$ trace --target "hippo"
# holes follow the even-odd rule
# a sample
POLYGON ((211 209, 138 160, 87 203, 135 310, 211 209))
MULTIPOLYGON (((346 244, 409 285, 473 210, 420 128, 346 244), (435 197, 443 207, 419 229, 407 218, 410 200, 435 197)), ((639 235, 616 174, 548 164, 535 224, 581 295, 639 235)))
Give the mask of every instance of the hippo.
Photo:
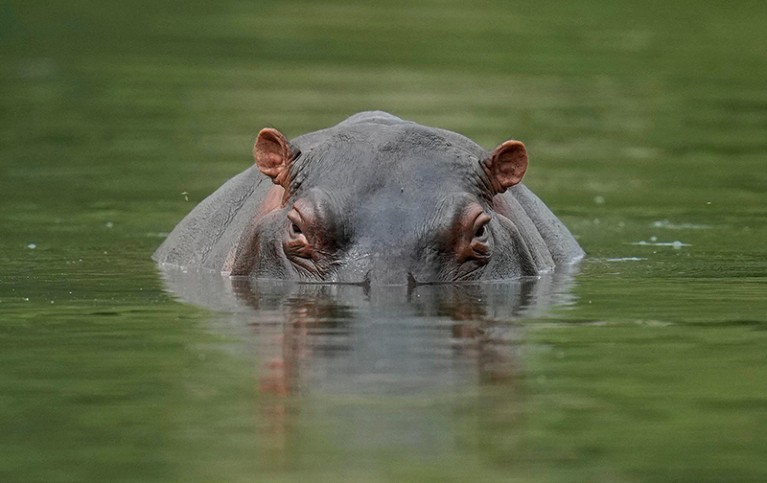
POLYGON ((255 164, 230 180, 194 208, 169 235, 152 256, 161 266, 207 269, 229 276, 314 283, 335 283, 373 285, 400 285, 505 280, 538 275, 574 265, 585 253, 563 223, 521 182, 529 162, 524 143, 508 139, 489 152, 462 134, 425 126, 380 111, 360 112, 334 126, 297 137, 290 141, 275 128, 264 128, 258 134, 253 149, 255 164))

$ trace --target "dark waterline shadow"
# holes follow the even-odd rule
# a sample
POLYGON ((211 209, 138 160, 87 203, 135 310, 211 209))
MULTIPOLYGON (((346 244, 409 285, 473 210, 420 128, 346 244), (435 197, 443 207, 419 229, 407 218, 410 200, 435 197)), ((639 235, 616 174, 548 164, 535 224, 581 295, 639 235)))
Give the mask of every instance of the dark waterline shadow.
POLYGON ((352 284, 308 284, 285 281, 255 280, 242 277, 228 277, 209 270, 189 269, 164 264, 159 271, 165 290, 180 301, 217 312, 234 313, 250 313, 255 316, 265 310, 275 310, 288 302, 303 298, 312 299, 320 297, 345 306, 374 308, 412 306, 419 316, 447 315, 465 321, 464 311, 479 317, 500 317, 508 320, 542 315, 553 306, 570 304, 573 300, 571 289, 578 271, 576 266, 538 276, 504 281, 470 283, 378 286, 373 288, 352 284))

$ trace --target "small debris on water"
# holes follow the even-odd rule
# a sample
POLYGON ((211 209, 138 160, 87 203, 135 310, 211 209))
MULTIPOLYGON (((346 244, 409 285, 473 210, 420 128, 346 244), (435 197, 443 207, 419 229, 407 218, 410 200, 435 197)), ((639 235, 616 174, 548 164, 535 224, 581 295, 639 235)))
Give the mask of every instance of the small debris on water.
POLYGON ((667 219, 665 220, 659 220, 652 223, 652 227, 656 228, 675 229, 710 229, 711 225, 702 224, 686 223, 673 223, 667 219))
POLYGON ((180 193, 182 194, 180 195, 184 196, 185 201, 189 201, 188 196, 189 193, 185 191, 180 193))
POLYGON ((657 246, 672 247, 675 249, 680 249, 683 247, 690 246, 690 244, 684 243, 678 240, 671 242, 657 242, 655 237, 652 237, 650 242, 642 240, 642 241, 630 243, 633 245, 642 246, 657 246))
POLYGON ((107 221, 105 225, 106 227, 111 229, 112 228, 114 227, 113 222, 109 221, 107 221))
POLYGON ((594 197, 594 201, 597 205, 601 205, 605 203, 605 199, 603 196, 599 195, 598 195, 594 197))
POLYGON ((37 248, 37 245, 34 243, 29 243, 26 247, 33 250, 37 248))
POLYGON ((635 261, 641 261, 646 260, 646 258, 638 257, 622 257, 620 258, 609 258, 605 261, 612 262, 635 261))

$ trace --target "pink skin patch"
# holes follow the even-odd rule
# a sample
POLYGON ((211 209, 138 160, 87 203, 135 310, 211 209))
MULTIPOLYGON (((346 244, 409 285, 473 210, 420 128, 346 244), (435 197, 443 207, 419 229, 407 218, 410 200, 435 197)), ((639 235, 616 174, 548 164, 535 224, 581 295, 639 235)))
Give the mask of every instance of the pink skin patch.
POLYGON ((256 216, 256 220, 262 217, 272 211, 282 206, 285 192, 285 189, 280 186, 275 185, 267 194, 260 205, 256 216))
MULTIPOLYGON (((255 215, 251 221, 250 225, 253 226, 264 216, 273 211, 282 207, 285 194, 285 189, 276 184, 272 189, 270 189, 258 207, 255 215)), ((239 248, 239 244, 235 244, 230 250, 228 254, 222 270, 222 274, 227 275, 231 274, 239 248)))

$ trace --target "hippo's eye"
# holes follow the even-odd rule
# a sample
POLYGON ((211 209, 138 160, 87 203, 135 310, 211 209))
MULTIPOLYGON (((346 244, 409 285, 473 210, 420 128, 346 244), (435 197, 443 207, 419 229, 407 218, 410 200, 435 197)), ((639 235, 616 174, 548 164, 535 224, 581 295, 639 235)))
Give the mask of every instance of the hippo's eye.
POLYGON ((491 220, 490 216, 483 212, 481 212, 475 219, 473 223, 473 233, 474 241, 482 242, 486 241, 489 235, 489 231, 487 225, 491 220))
POLYGON ((493 218, 477 203, 472 203, 461 210, 457 221, 458 225, 454 228, 460 234, 454 238, 455 242, 454 248, 458 263, 462 266, 461 271, 468 273, 489 262, 492 251, 493 243, 489 224, 493 218))
POLYGON ((489 239, 490 235, 488 225, 492 218, 481 210, 472 223, 473 236, 468 246, 467 259, 486 262, 490 255, 491 249, 489 239))
POLYGON ((297 210, 293 209, 288 214, 287 236, 283 244, 286 254, 294 260, 299 259, 312 259, 313 247, 304 231, 301 227, 305 222, 297 210))
POLYGON ((288 233, 291 238, 297 238, 303 235, 304 233, 301 227, 303 220, 301 216, 297 210, 294 209, 289 212, 287 216, 289 224, 288 227, 288 233))

